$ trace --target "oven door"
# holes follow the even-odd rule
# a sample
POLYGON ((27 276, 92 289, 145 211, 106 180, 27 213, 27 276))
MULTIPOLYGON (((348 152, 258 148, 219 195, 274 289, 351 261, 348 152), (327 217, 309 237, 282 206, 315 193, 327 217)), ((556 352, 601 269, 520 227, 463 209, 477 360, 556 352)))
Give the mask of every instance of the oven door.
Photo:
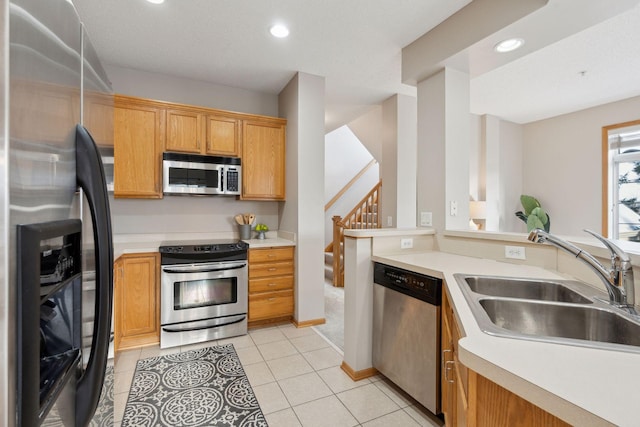
POLYGON ((170 324, 188 322, 226 316, 230 316, 247 313, 248 299, 247 261, 222 262, 182 265, 168 265, 162 266, 161 285, 161 322, 163 326, 170 324))

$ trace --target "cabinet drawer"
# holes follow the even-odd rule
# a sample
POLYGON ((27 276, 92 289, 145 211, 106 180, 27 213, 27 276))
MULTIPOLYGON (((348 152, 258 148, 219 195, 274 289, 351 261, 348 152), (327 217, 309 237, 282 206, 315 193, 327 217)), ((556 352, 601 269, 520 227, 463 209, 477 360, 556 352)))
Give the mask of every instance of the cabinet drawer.
POLYGON ((292 260, 294 255, 294 247, 279 247, 277 248, 261 249, 257 249, 249 250, 248 259, 250 263, 255 263, 277 261, 292 260))
POLYGON ((249 296, 249 321, 293 315, 294 303, 293 290, 288 290, 286 291, 270 292, 249 296))
POLYGON ((267 278, 253 279, 249 280, 249 294, 264 292, 269 292, 293 289, 293 285, 294 279, 292 275, 287 276, 282 276, 267 278))
POLYGON ((293 271, 294 269, 292 260, 287 262, 279 262, 259 264, 255 264, 249 263, 249 278, 252 279, 256 278, 277 276, 284 275, 293 275, 293 271))

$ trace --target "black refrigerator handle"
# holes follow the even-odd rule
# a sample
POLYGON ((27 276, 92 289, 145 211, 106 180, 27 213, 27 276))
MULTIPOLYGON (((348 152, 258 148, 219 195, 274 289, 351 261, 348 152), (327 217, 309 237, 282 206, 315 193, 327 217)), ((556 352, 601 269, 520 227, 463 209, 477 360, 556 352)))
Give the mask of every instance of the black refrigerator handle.
POLYGON ((105 177, 101 156, 93 139, 83 126, 76 125, 76 167, 77 183, 83 190, 87 199, 92 218, 96 264, 96 281, 95 316, 93 338, 90 356, 87 366, 82 376, 78 381, 76 395, 76 426, 87 426, 93 416, 99 401, 105 374, 110 336, 113 296, 113 252, 111 218, 105 177))

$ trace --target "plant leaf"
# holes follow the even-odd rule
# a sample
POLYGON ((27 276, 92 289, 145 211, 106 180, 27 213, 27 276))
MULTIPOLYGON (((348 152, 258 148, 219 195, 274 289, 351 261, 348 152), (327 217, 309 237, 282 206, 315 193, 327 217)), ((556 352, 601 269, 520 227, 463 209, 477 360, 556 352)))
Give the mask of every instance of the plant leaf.
POLYGON ((539 204, 538 200, 531 196, 527 195, 521 195, 520 200, 523 207, 527 216, 531 214, 531 213, 536 207, 540 207, 540 202, 539 204))
POLYGON ((537 228, 544 229, 544 225, 538 216, 534 215, 529 215, 527 219, 527 228, 528 232, 532 231, 532 230, 537 228))

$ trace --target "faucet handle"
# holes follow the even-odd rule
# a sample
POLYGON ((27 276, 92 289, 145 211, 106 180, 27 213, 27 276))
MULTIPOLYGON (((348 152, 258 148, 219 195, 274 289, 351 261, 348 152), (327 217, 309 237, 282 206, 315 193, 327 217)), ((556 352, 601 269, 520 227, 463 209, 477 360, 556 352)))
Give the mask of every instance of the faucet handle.
POLYGON ((616 259, 621 263, 630 263, 631 261, 630 256, 611 241, 608 239, 588 229, 583 230, 599 240, 608 248, 611 253, 612 257, 612 261, 615 265, 616 259))

